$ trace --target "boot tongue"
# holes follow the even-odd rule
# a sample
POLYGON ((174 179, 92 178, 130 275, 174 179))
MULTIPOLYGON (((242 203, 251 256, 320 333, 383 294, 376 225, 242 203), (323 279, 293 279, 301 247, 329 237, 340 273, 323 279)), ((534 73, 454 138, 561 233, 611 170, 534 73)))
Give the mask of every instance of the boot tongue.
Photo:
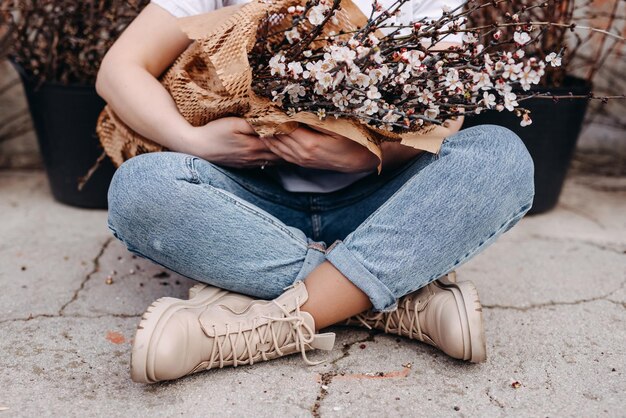
MULTIPOLYGON (((328 351, 332 350, 334 345, 336 333, 328 332, 329 333, 314 334, 312 341, 308 344, 311 348, 315 349, 319 349, 328 351)), ((315 333, 315 329, 314 318, 307 312, 302 311, 300 315, 303 319, 304 324, 308 326, 315 333)))
POLYGON ((303 305, 308 299, 308 293, 303 281, 299 281, 288 287, 285 292, 275 299, 275 301, 278 305, 283 306, 290 312, 303 305))
MULTIPOLYGON (((225 335, 227 331, 232 332, 236 332, 240 329, 245 331, 268 322, 267 317, 280 318, 285 316, 285 312, 289 313, 293 313, 296 309, 304 304, 308 298, 308 293, 303 282, 300 281, 289 287, 282 295, 273 301, 257 300, 251 301, 244 310, 240 304, 237 311, 227 304, 217 304, 209 306, 199 317, 200 324, 205 334, 209 337, 225 335), (284 313, 279 307, 283 307, 284 313)), ((312 324, 314 319, 309 316, 312 324)))

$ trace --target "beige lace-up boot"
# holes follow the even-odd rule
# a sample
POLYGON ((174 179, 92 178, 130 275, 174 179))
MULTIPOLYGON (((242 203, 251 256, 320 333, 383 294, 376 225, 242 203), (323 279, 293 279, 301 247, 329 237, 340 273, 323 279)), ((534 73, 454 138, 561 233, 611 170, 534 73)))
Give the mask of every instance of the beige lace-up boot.
POLYGON ((150 383, 174 379, 203 370, 248 364, 264 361, 299 352, 308 364, 315 364, 308 360, 305 351, 313 349, 332 350, 335 337, 334 333, 316 334, 313 316, 299 309, 309 297, 303 282, 297 282, 276 299, 272 301, 257 300, 210 286, 197 287, 189 301, 166 297, 158 300, 150 306, 142 318, 135 337, 131 358, 131 377, 135 382, 150 383))
POLYGON ((362 326, 418 340, 438 348, 451 357, 477 363, 486 360, 486 341, 484 332, 482 310, 477 291, 473 283, 466 281, 457 283, 455 273, 453 272, 404 297, 399 300, 397 309, 390 312, 378 312, 368 311, 348 319, 345 324, 362 326))

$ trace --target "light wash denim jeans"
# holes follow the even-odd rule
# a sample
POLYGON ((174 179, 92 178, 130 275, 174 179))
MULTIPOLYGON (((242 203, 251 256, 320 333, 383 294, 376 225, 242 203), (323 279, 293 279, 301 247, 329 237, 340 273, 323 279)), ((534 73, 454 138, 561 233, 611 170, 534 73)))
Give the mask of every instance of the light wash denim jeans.
POLYGON ((438 155, 423 153, 400 168, 380 175, 375 173, 339 191, 330 193, 289 193, 261 169, 235 169, 222 167, 191 155, 169 152, 143 154, 126 161, 116 172, 109 190, 109 227, 130 251, 195 280, 262 299, 276 298, 288 286, 306 277, 316 266, 327 260, 368 296, 377 311, 394 310, 400 297, 418 289, 460 265, 484 249, 520 220, 531 206, 534 194, 532 160, 520 139, 510 131, 500 127, 485 125, 461 131, 445 140, 438 155))

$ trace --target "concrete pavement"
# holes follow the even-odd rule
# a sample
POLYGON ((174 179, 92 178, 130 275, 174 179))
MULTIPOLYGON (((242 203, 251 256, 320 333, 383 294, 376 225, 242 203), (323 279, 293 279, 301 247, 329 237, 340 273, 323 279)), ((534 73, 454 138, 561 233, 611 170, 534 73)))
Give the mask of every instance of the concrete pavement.
POLYGON ((471 365, 449 359, 428 346, 392 336, 356 329, 336 328, 338 340, 332 353, 312 353, 312 360, 327 360, 319 366, 307 367, 297 355, 259 365, 205 372, 174 382, 148 386, 133 383, 129 377, 129 356, 134 330, 143 311, 155 299, 164 295, 183 297, 193 282, 142 259, 135 258, 110 234, 106 226, 106 213, 67 207, 52 201, 44 174, 38 171, 0 171, 0 417, 81 416, 133 417, 176 416, 331 416, 626 416, 626 178, 579 175, 570 176, 559 207, 551 213, 526 218, 495 245, 459 269, 459 280, 474 280, 484 303, 489 358, 485 364, 471 365))

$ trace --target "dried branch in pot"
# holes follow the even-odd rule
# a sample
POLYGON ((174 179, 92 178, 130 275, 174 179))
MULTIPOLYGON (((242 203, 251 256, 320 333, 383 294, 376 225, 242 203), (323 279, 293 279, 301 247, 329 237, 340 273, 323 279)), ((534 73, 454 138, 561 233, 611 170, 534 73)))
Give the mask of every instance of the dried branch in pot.
POLYGON ((10 51, 10 58, 24 69, 27 75, 37 83, 48 82, 58 82, 64 84, 94 84, 101 60, 108 49, 149 0, 92 0, 88 1, 72 0, 6 0, 2 4, 3 11, 11 13, 15 22, 15 29, 12 36, 13 45, 10 51))
MULTIPOLYGON (((530 22, 551 22, 552 24, 545 27, 542 36, 527 47, 528 54, 544 60, 552 51, 561 51, 563 65, 558 68, 549 68, 542 84, 560 86, 566 74, 576 73, 592 82, 594 76, 605 61, 624 41, 620 35, 624 33, 626 19, 624 7, 626 3, 622 0, 601 1, 597 0, 496 0, 491 7, 483 8, 469 16, 470 26, 486 26, 496 24, 504 15, 509 21, 530 22), (589 31, 591 25, 594 29, 589 31)), ((501 28, 502 36, 510 36, 515 30, 514 26, 501 28)), ((467 3, 472 4, 474 0, 467 3)))

